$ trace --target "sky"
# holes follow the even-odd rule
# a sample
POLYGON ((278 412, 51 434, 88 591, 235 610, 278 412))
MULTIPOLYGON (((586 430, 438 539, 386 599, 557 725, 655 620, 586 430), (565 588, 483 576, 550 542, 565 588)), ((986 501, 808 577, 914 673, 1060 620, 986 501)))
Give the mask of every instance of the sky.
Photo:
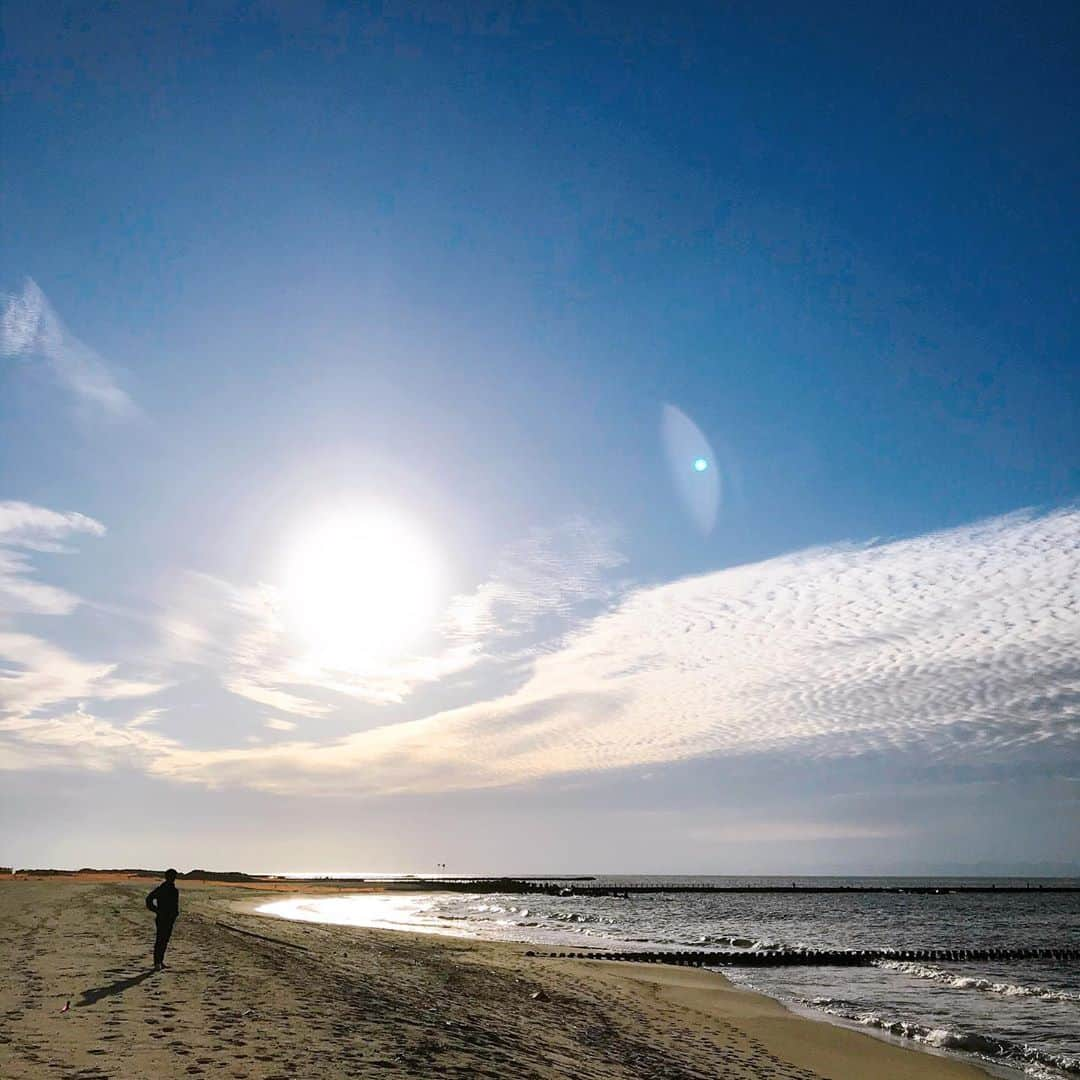
POLYGON ((1076 316, 1079 14, 1073 4, 912 5, 341 3, 9 3, 4 4, 0 258, 0 865, 177 867, 269 871, 721 873, 1080 873, 1080 367, 1076 316))

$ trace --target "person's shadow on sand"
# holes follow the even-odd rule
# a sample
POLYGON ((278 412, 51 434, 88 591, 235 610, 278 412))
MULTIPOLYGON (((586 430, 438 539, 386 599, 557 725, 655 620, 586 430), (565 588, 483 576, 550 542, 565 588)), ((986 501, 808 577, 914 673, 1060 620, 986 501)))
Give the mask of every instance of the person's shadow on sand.
POLYGON ((106 997, 118 994, 144 981, 156 973, 151 969, 134 976, 119 980, 107 985, 83 991, 81 998, 76 1004, 76 1008, 92 1005, 106 997))

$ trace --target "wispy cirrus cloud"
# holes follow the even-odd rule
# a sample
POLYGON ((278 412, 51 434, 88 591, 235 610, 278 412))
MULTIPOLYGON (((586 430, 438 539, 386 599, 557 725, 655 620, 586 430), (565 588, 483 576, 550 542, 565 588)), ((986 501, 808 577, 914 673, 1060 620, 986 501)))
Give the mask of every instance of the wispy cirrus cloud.
POLYGON ((69 550, 63 542, 72 535, 81 533, 96 536, 104 536, 106 530, 104 525, 92 518, 78 512, 61 512, 19 501, 0 501, 0 543, 28 548, 35 551, 64 552, 69 550))
POLYGON ((994 764, 1050 753, 1067 758, 1080 750, 1080 512, 1075 506, 1052 513, 1014 515, 888 544, 836 545, 630 592, 614 609, 593 618, 556 649, 538 657, 526 684, 511 694, 409 723, 381 727, 322 744, 306 741, 232 750, 170 752, 152 763, 153 772, 212 785, 233 783, 280 791, 414 791, 507 785, 568 773, 584 773, 725 755, 778 753, 813 759, 909 754, 922 761, 994 764))
POLYGON ((80 601, 73 594, 35 579, 29 552, 67 553, 66 541, 75 534, 104 535, 105 529, 100 522, 79 513, 60 512, 18 501, 0 502, 0 616, 17 612, 62 615, 71 611, 80 601))
POLYGON ((122 725, 97 717, 81 706, 59 714, 36 718, 24 716, 0 721, 0 769, 51 768, 74 768, 105 772, 121 767, 142 768, 176 748, 178 744, 173 740, 136 724, 122 725))
POLYGON ((552 530, 537 530, 505 552, 489 579, 470 592, 459 595, 450 604, 445 626, 449 636, 474 642, 483 639, 507 639, 528 634, 545 618, 569 619, 582 604, 608 600, 616 594, 616 587, 609 583, 607 573, 626 562, 610 532, 582 518, 575 518, 552 530))
POLYGON ((45 362, 58 382, 76 396, 115 417, 130 416, 137 412, 134 401, 120 386, 103 358, 92 348, 73 335, 65 326, 36 282, 27 277, 21 293, 0 294, 0 356, 10 359, 39 359, 45 362))
POLYGON ((80 513, 60 512, 25 502, 0 502, 0 768, 27 768, 47 763, 95 762, 88 767, 99 768, 112 747, 141 743, 163 749, 165 742, 109 735, 110 723, 93 717, 80 706, 71 712, 70 703, 88 700, 103 702, 143 696, 160 690, 158 683, 121 677, 114 663, 83 660, 41 636, 19 630, 18 619, 26 615, 62 617, 74 611, 81 602, 79 596, 39 580, 32 558, 32 553, 71 554, 70 541, 79 534, 100 537, 106 532, 103 524, 80 513))
MULTIPOLYGON (((377 705, 402 702, 418 687, 454 677, 486 660, 503 661, 526 659, 537 646, 531 637, 544 620, 568 624, 582 607, 609 600, 613 593, 605 574, 623 562, 608 531, 576 518, 553 530, 537 530, 505 552, 490 577, 474 590, 452 597, 441 625, 437 647, 425 655, 405 655, 364 664, 361 660, 347 670, 322 665, 297 645, 279 614, 284 604, 273 585, 239 586, 209 575, 189 572, 161 624, 170 657, 216 670, 229 692, 288 714, 311 719, 327 715, 336 707, 331 700, 341 696, 377 705)), ((544 647, 553 645, 550 625, 544 647)))
POLYGON ((28 717, 63 703, 85 699, 107 701, 148 695, 161 688, 155 682, 118 678, 116 664, 81 660, 59 647, 35 635, 0 631, 0 717, 28 717))
POLYGON ((301 675, 291 670, 296 658, 288 649, 275 609, 274 589, 266 586, 239 586, 208 574, 189 572, 184 574, 168 610, 158 622, 169 662, 191 665, 214 672, 226 689, 252 701, 295 715, 311 718, 327 714, 329 706, 297 691, 301 675))

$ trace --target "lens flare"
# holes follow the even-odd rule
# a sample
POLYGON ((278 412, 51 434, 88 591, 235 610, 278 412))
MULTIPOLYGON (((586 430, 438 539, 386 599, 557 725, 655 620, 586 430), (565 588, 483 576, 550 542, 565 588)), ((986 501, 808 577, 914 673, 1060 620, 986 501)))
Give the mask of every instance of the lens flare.
POLYGON ((661 422, 661 434, 674 486, 685 511, 702 534, 708 535, 714 527, 719 509, 721 496, 721 483, 720 470, 715 466, 716 458, 712 447, 697 425, 675 406, 668 404, 663 406, 661 422))

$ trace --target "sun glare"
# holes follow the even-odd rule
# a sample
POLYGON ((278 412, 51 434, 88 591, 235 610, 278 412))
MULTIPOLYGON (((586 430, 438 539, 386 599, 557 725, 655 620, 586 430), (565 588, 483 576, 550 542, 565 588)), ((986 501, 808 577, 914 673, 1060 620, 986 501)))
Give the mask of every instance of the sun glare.
POLYGON ((304 644, 310 660, 323 666, 353 669, 401 652, 431 625, 438 604, 439 578, 437 559, 419 531, 408 521, 392 513, 382 510, 332 517, 301 537, 288 555, 282 580, 283 615, 288 630, 304 644))

